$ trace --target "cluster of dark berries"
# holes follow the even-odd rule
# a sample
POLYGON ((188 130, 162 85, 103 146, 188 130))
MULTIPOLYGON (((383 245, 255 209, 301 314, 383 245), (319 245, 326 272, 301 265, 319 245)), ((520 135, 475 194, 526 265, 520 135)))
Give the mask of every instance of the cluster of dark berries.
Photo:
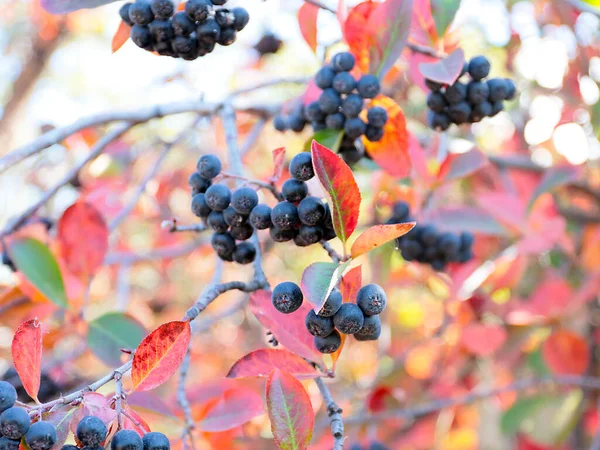
MULTIPOLYGON (((463 232, 459 234, 448 232, 439 232, 432 224, 417 224, 412 230, 405 235, 397 239, 396 243, 401 252, 403 258, 407 261, 416 261, 430 264, 434 270, 443 271, 447 263, 456 262, 464 263, 472 259, 472 245, 475 237, 469 232, 463 232)), ((415 221, 410 216, 409 204, 403 202, 399 202, 394 205, 393 214, 388 223, 401 223, 415 221)))
POLYGON ((171 0, 137 0, 133 3, 125 3, 120 10, 120 15, 123 21, 131 26, 130 38, 138 46, 149 51, 154 51, 159 54, 187 60, 193 60, 211 53, 217 44, 228 46, 235 42, 237 33, 243 29, 249 21, 249 14, 244 8, 238 7, 230 9, 224 8, 215 8, 225 4, 228 0, 188 0, 185 4, 185 11, 175 12, 175 3, 171 0))
MULTIPOLYGON (((341 333, 354 336, 358 341, 369 341, 378 339, 381 332, 381 324, 379 314, 386 308, 387 298, 385 292, 381 287, 375 284, 369 284, 362 287, 357 294, 356 303, 343 303, 342 295, 339 289, 334 288, 318 313, 311 309, 305 320, 306 327, 310 334, 314 336, 315 346, 320 353, 333 353, 338 350, 341 344, 341 333)), ((303 294, 299 286, 292 282, 284 282, 277 285, 272 291, 272 303, 277 310, 285 314, 289 314, 299 309, 303 301, 303 294)))
MULTIPOLYGON (((127 429, 121 429, 111 438, 111 450, 170 450, 170 444, 169 440, 163 433, 157 432, 148 432, 142 438, 137 432, 127 429)), ((76 441, 80 446, 68 445, 63 446, 61 450, 102 450, 107 436, 107 428, 103 421, 97 417, 93 416, 85 416, 78 424, 76 430, 76 441)))
POLYGON ((477 56, 465 64, 461 77, 468 73, 471 81, 461 83, 460 78, 453 84, 448 86, 426 79, 425 83, 431 90, 427 98, 428 114, 428 126, 433 129, 446 130, 453 123, 459 125, 466 123, 476 123, 487 117, 494 116, 504 109, 503 101, 513 99, 516 94, 516 87, 511 79, 495 78, 484 80, 490 73, 490 62, 483 56, 477 56))
POLYGON ((380 141, 383 137, 384 132, 383 128, 388 119, 387 111, 383 107, 374 106, 368 109, 366 117, 368 122, 359 117, 365 105, 365 100, 374 98, 379 94, 381 87, 378 78, 373 75, 365 75, 357 80, 350 73, 355 64, 355 57, 350 52, 343 52, 335 55, 330 64, 323 67, 317 72, 314 79, 316 84, 322 91, 318 100, 307 105, 298 107, 287 116, 278 115, 274 119, 274 127, 279 131, 284 131, 290 129, 296 132, 302 131, 307 123, 311 124, 314 132, 325 129, 338 130, 343 130, 344 136, 339 150, 341 155, 348 164, 356 163, 364 154, 364 147, 359 139, 363 134, 366 139, 373 142, 380 141))
POLYGON ((192 173, 188 179, 193 195, 191 205, 192 212, 197 216, 203 219, 206 225, 215 231, 212 237, 211 243, 218 256, 225 261, 234 261, 240 264, 248 264, 255 260, 256 254, 256 247, 251 243, 246 241, 253 235, 254 229, 250 222, 250 214, 258 203, 258 196, 255 190, 248 187, 241 187, 232 192, 225 184, 213 184, 212 180, 221 172, 222 165, 218 157, 214 155, 204 155, 199 158, 197 165, 197 171, 192 173))

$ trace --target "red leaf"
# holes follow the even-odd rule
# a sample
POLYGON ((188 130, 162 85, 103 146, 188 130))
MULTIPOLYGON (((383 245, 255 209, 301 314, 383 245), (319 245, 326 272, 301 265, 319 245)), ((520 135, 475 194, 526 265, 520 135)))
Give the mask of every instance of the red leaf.
POLYGON ((122 21, 121 21, 117 30, 113 36, 111 46, 112 50, 112 54, 118 51, 130 37, 131 26, 122 21))
POLYGON ((300 356, 315 362, 321 363, 322 359, 321 355, 316 349, 314 345, 314 338, 307 330, 305 324, 305 318, 311 308, 310 304, 306 302, 293 314, 286 316, 285 320, 282 320, 282 314, 272 305, 270 292, 262 290, 251 294, 250 299, 250 308, 258 320, 266 329, 270 330, 281 344, 292 352, 300 356))
POLYGON ((461 339, 461 344, 471 353, 478 356, 490 356, 500 348, 505 342, 507 338, 507 334, 504 327, 496 325, 487 325, 477 323, 468 325, 462 330, 461 339))
POLYGON ((458 48, 445 58, 435 62, 429 63, 423 63, 419 64, 419 70, 424 77, 430 80, 440 83, 451 85, 458 79, 464 67, 465 57, 462 49, 458 48))
POLYGON ((108 248, 108 237, 109 233, 105 222, 102 216, 91 204, 84 202, 77 202, 66 209, 58 223, 58 240, 65 263, 70 272, 79 277, 90 277, 102 265, 108 248))
MULTIPOLYGON (((57 438, 51 450, 57 450, 62 448, 68 437, 71 425, 77 409, 75 408, 67 409, 63 408, 51 413, 43 413, 43 420, 50 422, 56 429, 57 438)), ((23 445, 21 448, 25 448, 23 445)))
POLYGON ((383 79, 387 73, 394 65, 399 58, 406 44, 410 28, 413 4, 413 0, 387 0, 377 5, 374 11, 370 14, 368 22, 368 28, 364 32, 369 35, 371 44, 370 49, 369 73, 374 74, 383 79))
POLYGON ((309 396, 300 382, 289 373, 275 369, 267 379, 266 388, 267 409, 271 423, 271 429, 276 443, 280 449, 286 449, 303 450, 307 448, 311 440, 314 426, 314 414, 309 396))
POLYGON ((487 157, 480 151, 476 149, 470 151, 462 154, 452 154, 447 157, 439 170, 437 176, 439 180, 443 179, 447 181, 466 177, 476 172, 486 166, 488 163, 487 157))
POLYGON ((340 157, 313 139, 311 146, 312 159, 315 172, 321 184, 330 197, 333 223, 337 236, 345 243, 354 231, 358 223, 361 195, 351 169, 340 157))
POLYGON ((274 183, 278 181, 282 175, 285 158, 286 151, 284 147, 275 149, 272 153, 274 165, 273 176, 271 176, 269 181, 274 183))
POLYGON ((582 375, 586 372, 589 362, 589 348, 585 339, 569 330, 563 329, 554 332, 544 343, 542 349, 543 358, 551 372, 555 375, 582 375))
POLYGON ((370 16, 378 4, 369 0, 359 4, 352 8, 348 14, 342 29, 344 37, 351 51, 356 58, 356 64, 361 72, 368 72, 369 66, 369 51, 371 43, 369 34, 365 32, 368 26, 370 16))
POLYGON ((13 338, 11 348, 13 361, 24 388, 30 397, 36 400, 40 387, 42 348, 42 335, 41 324, 36 318, 23 322, 17 329, 13 338))
POLYGON ((144 391, 152 389, 163 383, 172 376, 182 362, 187 350, 191 335, 189 322, 174 321, 162 325, 155 330, 142 341, 135 352, 131 373, 133 384, 133 389, 137 391, 144 391))
POLYGON ((128 414, 123 417, 123 429, 129 429, 135 431, 142 437, 147 433, 152 431, 149 426, 141 416, 128 405, 130 404, 124 404, 124 411, 128 414))
POLYGON ((200 429, 209 432, 220 432, 232 429, 242 425, 257 416, 264 414, 263 401, 261 395, 250 389, 246 388, 235 388, 224 391, 220 398, 214 402, 214 406, 210 407, 203 419, 199 424, 200 429))
POLYGON ((312 4, 305 2, 298 11, 298 20, 301 32, 304 38, 313 52, 316 51, 317 45, 317 21, 319 10, 320 8, 312 4))
POLYGON ((416 222, 408 222, 408 223, 384 225, 376 225, 369 228, 362 233, 353 244, 351 250, 351 257, 355 258, 364 254, 380 246, 406 234, 416 225, 416 222))
POLYGON ((356 297, 358 292, 362 286, 362 266, 356 266, 343 275, 340 285, 340 289, 342 296, 344 302, 353 302, 356 297))
POLYGON ((301 281, 301 286, 303 294, 314 307, 315 312, 319 312, 333 288, 337 285, 349 263, 347 262, 340 265, 333 263, 318 262, 310 265, 304 270, 301 281))
POLYGON ((246 355, 234 363, 227 375, 228 378, 267 377, 276 368, 287 372, 300 379, 307 378, 314 378, 319 376, 314 367, 301 357, 284 349, 279 350, 275 349, 260 349, 246 355))
POLYGON ((382 95, 380 95, 371 101, 371 107, 375 106, 379 106, 385 109, 388 114, 388 120, 384 127, 384 136, 379 142, 371 142, 364 138, 363 143, 367 152, 378 165, 386 172, 395 177, 405 177, 410 174, 411 166, 411 161, 409 151, 409 140, 404 113, 398 104, 390 98, 382 95))
POLYGON ((76 410, 71 421, 70 426, 71 431, 75 434, 78 423, 86 416, 90 415, 100 418, 108 427, 117 415, 116 411, 109 406, 110 400, 103 395, 95 392, 84 394, 80 407, 76 410))

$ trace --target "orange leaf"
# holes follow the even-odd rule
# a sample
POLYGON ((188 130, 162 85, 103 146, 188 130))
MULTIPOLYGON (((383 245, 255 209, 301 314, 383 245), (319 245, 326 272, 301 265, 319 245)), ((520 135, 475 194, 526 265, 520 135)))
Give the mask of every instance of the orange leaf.
POLYGON ((301 32, 304 38, 313 52, 316 51, 317 43, 317 19, 320 8, 312 4, 305 2, 298 11, 298 20, 301 32))
POLYGON ((328 194, 331 200, 332 219, 336 234, 344 244, 357 227, 361 198, 360 192, 351 169, 339 156, 313 139, 311 146, 312 159, 315 173, 324 189, 328 194))
POLYGON ((285 158, 286 151, 287 150, 283 147, 275 149, 272 153, 274 165, 273 176, 271 176, 269 181, 274 183, 278 181, 282 175, 285 158))
POLYGON ((40 387, 42 348, 42 336, 41 323, 36 319, 32 319, 22 323, 17 329, 13 338, 11 350, 14 364, 24 388, 30 397, 36 400, 40 387))
POLYGON ((407 223, 384 225, 376 225, 371 227, 363 232, 352 245, 351 252, 352 259, 364 254, 384 244, 402 236, 409 232, 416 224, 416 222, 409 222, 407 223))
POLYGON ((487 325, 476 323, 467 326, 462 330, 461 339, 461 344, 471 353, 478 356, 490 356, 504 344, 507 338, 506 330, 502 326, 496 325, 487 325))
POLYGON ((314 367, 309 364, 305 359, 285 349, 260 349, 248 354, 236 361, 227 374, 227 378, 268 377, 275 368, 286 371, 298 378, 314 378, 319 376, 314 367))
POLYGON ((600 267, 600 227, 589 225, 584 228, 581 249, 581 264, 588 270, 592 271, 600 267))
POLYGON ((343 275, 341 281, 340 288, 342 296, 344 302, 352 302, 355 298, 362 285, 362 266, 356 266, 343 275))
POLYGON ((118 51, 130 37, 131 26, 130 26, 123 21, 121 21, 117 30, 113 36, 112 41, 112 54, 118 51))
POLYGON ((589 348, 587 342, 580 336, 570 330, 562 329, 554 332, 544 343, 542 349, 542 355, 548 367, 553 374, 558 375, 565 375, 569 374, 578 375, 582 375, 586 372, 589 362, 589 348))
POLYGON ((181 364, 186 353, 191 336, 190 326, 189 322, 174 321, 162 325, 155 330, 142 341, 135 352, 131 373, 133 384, 133 389, 137 391, 145 391, 155 388, 170 378, 181 364))
POLYGON ((370 142, 363 137, 363 141, 366 151, 380 167, 391 175, 397 177, 405 177, 409 175, 411 170, 411 162, 409 152, 409 140, 406 125, 406 120, 403 112, 399 105, 392 99, 382 95, 380 95, 371 101, 371 106, 379 106, 385 109, 388 114, 388 120, 384 128, 384 137, 378 142, 370 142))
POLYGON ((428 379, 439 369, 438 364, 438 359, 441 352, 440 346, 434 342, 430 342, 414 347, 408 352, 405 363, 405 370, 410 376, 416 379, 428 379))
POLYGON ((369 0, 359 4, 350 10, 342 28, 344 37, 351 51, 356 58, 356 64, 361 72, 367 73, 369 68, 369 50, 371 46, 371 40, 369 36, 365 31, 368 25, 370 16, 378 4, 369 0))
POLYGON ((261 395, 250 389, 246 388, 233 388, 225 391, 216 400, 212 399, 204 417, 199 424, 199 428, 204 431, 211 432, 221 432, 236 428, 251 420, 255 417, 264 414, 263 400, 261 395))

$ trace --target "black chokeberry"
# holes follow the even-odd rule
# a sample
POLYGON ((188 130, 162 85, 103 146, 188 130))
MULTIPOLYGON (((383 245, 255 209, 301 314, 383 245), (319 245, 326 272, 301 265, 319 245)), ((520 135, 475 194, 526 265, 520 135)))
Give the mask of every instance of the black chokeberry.
POLYGON ((446 87, 444 95, 445 99, 448 103, 453 104, 458 103, 464 101, 467 97, 467 85, 463 83, 457 81, 453 85, 446 87))
POLYGON ((13 407, 17 399, 17 394, 15 388, 9 383, 5 381, 0 381, 0 413, 6 410, 9 408, 13 407))
POLYGON ((435 130, 439 130, 444 131, 448 129, 451 123, 448 115, 444 113, 435 113, 432 111, 428 111, 427 118, 427 122, 429 127, 435 130))
POLYGON ((245 8, 240 7, 236 7, 231 10, 234 16, 234 21, 233 26, 236 31, 241 31, 248 23, 250 19, 248 12, 245 8))
POLYGON ((313 129, 313 132, 317 132, 326 129, 327 127, 325 123, 321 121, 314 121, 310 123, 313 129))
POLYGON ((473 58, 469 61, 468 71, 470 76, 474 81, 478 81, 488 76, 490 71, 491 66, 489 62, 485 56, 480 55, 473 58))
POLYGON ((367 74, 361 77, 357 84, 357 89, 359 94, 364 98, 372 98, 376 97, 379 93, 381 89, 380 83, 378 78, 374 75, 367 74))
POLYGON ((507 90, 506 95, 504 99, 507 100, 512 100, 516 95, 516 87, 513 81, 509 79, 505 79, 506 87, 507 90))
POLYGON ((504 109, 503 101, 498 101, 493 103, 492 104, 492 111, 490 115, 490 117, 492 117, 496 115, 504 109))
POLYGON ((295 235, 294 241, 301 246, 308 246, 320 242, 323 237, 323 232, 322 227, 318 226, 301 225, 296 236, 295 235))
POLYGON ((370 125, 381 128, 386 124, 388 120, 388 116, 387 111, 383 108, 378 106, 374 106, 368 110, 367 115, 367 120, 370 125))
POLYGON ((174 33, 171 25, 171 21, 167 20, 160 20, 156 19, 148 25, 148 28, 155 41, 164 42, 172 39, 174 33))
POLYGON ((314 337, 314 343, 316 348, 320 353, 329 354, 333 353, 338 350, 341 345, 341 337, 340 333, 335 329, 329 336, 323 337, 314 337))
POLYGON ((89 446, 91 447, 100 445, 106 438, 107 432, 107 428, 103 421, 97 417, 93 416, 86 416, 77 424, 76 435, 79 441, 85 446, 89 446))
POLYGON ((282 132, 286 131, 289 127, 286 118, 282 116, 276 116, 273 120, 273 125, 276 130, 282 132))
POLYGON ((433 269, 437 271, 443 271, 446 265, 446 263, 444 260, 440 259, 434 259, 430 262, 432 269, 433 269))
POLYGON ((326 89, 332 87, 333 80, 336 74, 336 73, 332 68, 328 66, 324 66, 316 73, 314 79, 317 86, 321 89, 326 89))
POLYGON ((298 216, 301 222, 306 225, 311 226, 317 225, 322 221, 325 216, 325 207, 322 201, 318 197, 310 196, 303 199, 299 204, 297 208, 298 212, 298 216))
POLYGON ((199 193, 192 196, 191 209, 194 215, 198 217, 205 218, 211 213, 211 209, 208 205, 206 201, 205 194, 203 193, 199 193))
POLYGON ((129 8, 129 15, 130 21, 134 24, 143 25, 147 25, 153 21, 154 17, 151 7, 149 2, 145 0, 136 0, 129 8))
POLYGON ((323 240, 328 241, 329 241, 337 237, 336 233, 334 229, 329 227, 323 227, 323 240))
POLYGON ((271 209, 268 205, 264 204, 260 204, 254 207, 249 217, 249 222, 255 229, 262 230, 269 228, 272 224, 271 219, 271 209))
POLYGON ((211 0, 212 4, 216 6, 220 6, 224 5, 227 1, 228 0, 211 0))
POLYGON ((168 438, 162 433, 158 432, 149 432, 144 435, 142 439, 143 445, 143 450, 170 450, 170 442, 168 438))
POLYGON ((425 79, 425 85, 432 91, 440 91, 443 86, 443 84, 433 81, 434 80, 425 79))
POLYGON ((212 8, 210 0, 188 0, 185 4, 185 11, 191 19, 197 22, 201 22, 208 18, 210 12, 212 8))
POLYGON ((336 74, 333 80, 332 86, 338 93, 343 94, 347 94, 354 90, 356 86, 356 82, 353 77, 349 72, 341 72, 336 74))
POLYGON ((232 27, 221 27, 221 31, 217 40, 217 44, 224 46, 228 46, 234 43, 236 39, 237 35, 236 30, 232 27))
POLYGON ((308 121, 320 121, 324 120, 325 116, 321 110, 319 104, 315 101, 305 106, 304 111, 304 115, 308 121))
POLYGON ((304 128, 306 124, 306 121, 304 117, 299 113, 295 113, 290 115, 287 120, 288 120, 288 124, 291 130, 297 132, 301 132, 304 128))
POLYGON ((352 139, 356 139, 365 133, 366 129, 366 125, 364 121, 358 117, 351 118, 346 121, 344 127, 344 131, 347 136, 352 139))
POLYGON ((482 102, 488 99, 489 95, 489 88, 487 83, 480 81, 473 81, 468 84, 467 98, 471 104, 477 104, 482 102))
POLYGON ((133 3, 124 3, 119 10, 119 14, 123 22, 130 26, 132 26, 134 23, 131 19, 129 15, 129 10, 132 4, 133 3))
POLYGON ((250 224, 246 223, 241 225, 236 226, 232 226, 229 231, 232 236, 237 240, 242 241, 249 239, 252 235, 254 231, 253 227, 250 224))
POLYGON ((358 292, 356 301, 358 306, 366 316, 370 316, 380 314, 385 309, 387 302, 387 298, 384 290, 378 284, 368 284, 360 288, 358 292))
POLYGON ((285 242, 289 241, 293 239, 295 235, 295 229, 283 229, 276 226, 272 226, 269 231, 271 238, 276 242, 285 242))
POLYGON ((233 209, 232 205, 231 205, 223 211, 224 220, 230 227, 239 226, 247 223, 248 219, 248 215, 239 213, 233 209))
POLYGON ((362 147, 353 146, 349 147, 340 149, 339 154, 347 165, 351 166, 359 162, 363 158, 364 154, 364 150, 362 147))
POLYGON ((126 429, 122 429, 115 434, 111 441, 111 450, 143 450, 143 442, 139 434, 135 431, 126 429))
POLYGON ((66 444, 61 447, 61 450, 77 450, 80 448, 74 445, 66 444))
POLYGON ((294 178, 290 178, 283 183, 282 188, 282 194, 285 199, 289 202, 294 203, 298 203, 307 196, 308 192, 308 187, 304 181, 301 181, 294 178))
POLYGON ((355 335, 358 334, 365 336, 376 336, 375 339, 377 339, 381 331, 381 323, 379 315, 372 315, 368 316, 365 316, 363 326, 355 335))
POLYGON ((196 29, 196 35, 199 41, 206 43, 212 44, 216 43, 220 36, 221 28, 215 20, 215 19, 211 17, 201 22, 196 29))
POLYGON ((493 103, 497 101, 504 100, 506 96, 507 92, 507 85, 505 79, 500 78, 488 79, 487 83, 489 91, 489 101, 493 103))
POLYGON ((4 436, 10 439, 20 439, 28 431, 30 424, 30 418, 28 413, 25 409, 18 407, 11 407, 0 414, 0 433, 4 436))
POLYGON ((412 261, 420 258, 423 252, 423 249, 421 245, 418 241, 411 239, 403 239, 400 243, 400 248, 402 256, 406 261, 412 261))
POLYGON ((210 154, 206 155, 202 155, 198 160, 197 165, 197 170, 200 175, 204 178, 208 179, 212 179, 216 177, 220 172, 222 168, 221 161, 217 156, 210 154))
POLYGON ((175 35, 180 36, 189 36, 196 28, 195 24, 183 10, 174 14, 173 18, 171 20, 171 24, 175 35))
POLYGON ((230 189, 226 186, 222 184, 216 184, 210 186, 205 193, 206 202, 210 208, 214 211, 222 211, 226 209, 229 205, 231 200, 231 193, 230 189))
POLYGON ((448 232, 442 233, 438 239, 437 245, 439 251, 447 256, 448 258, 453 259, 457 257, 458 252, 460 248, 460 238, 458 235, 448 232))
POLYGON ((193 194, 203 193, 211 186, 211 181, 200 176, 199 172, 192 172, 188 178, 188 185, 192 188, 193 194))
POLYGON ((437 113, 439 113, 443 111, 447 104, 444 95, 440 92, 430 92, 427 97, 426 103, 429 109, 437 113))
POLYGON ((376 127, 368 124, 365 133, 365 138, 371 142, 377 142, 379 141, 383 138, 384 134, 384 129, 381 127, 376 127))
POLYGON ((347 72, 351 71, 354 67, 355 63, 355 58, 353 54, 349 52, 341 52, 333 56, 331 64, 333 69, 337 72, 347 72))
POLYGON ((215 11, 215 19, 218 24, 223 28, 227 27, 231 27, 234 25, 235 17, 233 13, 229 10, 225 8, 222 8, 215 11))
POLYGON ((282 282, 273 288, 272 297, 272 302, 274 307, 279 311, 285 314, 291 313, 299 309, 303 301, 303 294, 299 286, 292 282, 282 282))
POLYGON ((231 197, 231 205, 238 213, 248 215, 258 203, 258 196, 255 190, 248 187, 241 187, 234 191, 231 197))
POLYGON ((172 0, 151 0, 150 4, 152 12, 156 18, 163 20, 167 20, 172 17, 175 11, 175 6, 172 0))
POLYGON ((266 32, 254 47, 255 50, 262 56, 268 54, 277 53, 283 44, 282 40, 273 34, 274 33, 266 32))
POLYGON ((151 48, 153 41, 152 36, 148 27, 138 24, 134 24, 131 29, 130 33, 130 37, 132 41, 136 45, 141 48, 146 49, 151 48))
POLYGON ((343 100, 341 108, 343 112, 346 117, 357 117, 363 109, 364 101, 360 95, 356 94, 350 94, 343 100))
POLYGON ((398 222, 396 223, 401 223, 407 221, 410 211, 410 206, 407 202, 399 201, 393 205, 392 214, 393 218, 398 222))
POLYGON ((214 233, 211 239, 211 245, 218 255, 223 255, 232 254, 236 247, 235 239, 231 235, 230 233, 225 232, 223 233, 214 233))
POLYGON ((329 295, 326 300, 321 309, 318 313, 319 316, 324 317, 333 317, 337 312, 341 306, 343 301, 341 292, 338 288, 334 288, 329 295))
POLYGON ((459 125, 468 122, 472 111, 471 107, 469 103, 465 101, 461 101, 461 102, 450 105, 447 113, 450 118, 454 123, 459 125))
POLYGON ((209 214, 207 218, 207 223, 210 228, 219 233, 223 233, 228 230, 229 226, 225 220, 224 216, 222 211, 218 211, 213 210, 209 214))
POLYGON ((298 180, 303 181, 307 181, 314 177, 314 169, 313 169, 311 153, 307 152, 303 152, 294 156, 290 162, 289 166, 289 170, 292 177, 298 180))
POLYGON ((326 114, 330 114, 334 113, 338 111, 341 105, 341 98, 338 92, 332 88, 325 88, 318 99, 318 103, 322 111, 326 114))
POLYGON ((233 260, 239 264, 248 264, 254 261, 256 254, 256 247, 252 243, 248 242, 240 242, 236 247, 233 253, 233 260))
POLYGON ((31 450, 48 450, 56 443, 57 436, 55 427, 51 423, 44 421, 40 421, 31 425, 25 435, 25 441, 31 450))
POLYGON ((364 315, 361 309, 355 303, 344 303, 333 317, 333 319, 335 326, 341 333, 348 334, 354 334, 362 328, 364 321, 364 315))
POLYGON ((417 234, 419 238, 425 245, 432 246, 436 244, 439 235, 435 226, 429 224, 425 224, 417 228, 417 234))
POLYGON ((333 130, 340 130, 344 128, 346 117, 341 113, 337 112, 332 114, 327 115, 325 119, 325 123, 327 128, 333 130))
POLYGON ((282 229, 293 229, 300 223, 297 208, 293 203, 286 201, 279 203, 272 208, 271 215, 271 220, 274 225, 282 229))
POLYGON ((176 36, 171 42, 172 49, 178 54, 178 56, 186 60, 193 60, 197 58, 198 54, 198 45, 197 38, 192 35, 188 36, 176 36))
POLYGON ((484 101, 474 105, 471 114, 471 118, 476 117, 480 120, 485 117, 488 117, 492 115, 493 109, 492 104, 488 101, 484 101))
POLYGON ((334 326, 333 319, 330 317, 319 316, 311 309, 307 315, 305 321, 306 327, 310 334, 316 337, 325 337, 331 334, 334 330, 334 326))
POLYGON ((19 450, 21 442, 21 440, 14 440, 3 436, 1 437, 0 438, 0 450, 19 450))

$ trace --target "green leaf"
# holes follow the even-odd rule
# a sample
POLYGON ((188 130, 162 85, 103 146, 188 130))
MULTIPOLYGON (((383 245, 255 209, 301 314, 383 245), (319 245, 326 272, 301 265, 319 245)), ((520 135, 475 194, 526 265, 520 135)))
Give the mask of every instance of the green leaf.
POLYGON ((92 352, 105 363, 110 366, 115 366, 121 363, 121 348, 136 349, 147 333, 143 326, 133 318, 126 314, 116 312, 106 314, 89 323, 88 340, 88 344, 92 352))
POLYGON ((436 30, 439 37, 442 38, 453 21, 460 5, 460 0, 431 0, 431 5, 432 15, 435 22, 436 30))
POLYGON ((311 145, 313 140, 317 141, 320 144, 330 149, 334 152, 338 152, 344 135, 343 131, 327 129, 325 129, 316 132, 309 140, 305 143, 304 150, 310 152, 311 150, 311 145))
POLYGON ((31 283, 46 297, 55 304, 66 309, 68 303, 65 288, 59 265, 51 252, 45 244, 33 238, 20 238, 15 240, 9 245, 8 250, 10 257, 17 268, 25 277, 31 283))
POLYGON ((304 270, 301 281, 301 285, 304 295, 314 307, 315 312, 319 312, 332 290, 339 282, 350 263, 350 260, 340 264, 321 262, 314 263, 310 265, 304 270))
POLYGON ((527 364, 537 375, 542 376, 549 376, 550 374, 549 370, 544 361, 542 356, 541 347, 528 354, 527 359, 527 364))
POLYGON ((504 434, 513 435, 517 433, 521 428, 523 422, 531 416, 539 408, 546 402, 547 398, 546 396, 538 395, 519 399, 507 410, 503 414, 501 418, 500 425, 501 430, 504 434))
POLYGON ((546 446, 554 446, 562 444, 571 434, 574 428, 579 421, 582 413, 580 406, 583 399, 583 392, 579 389, 575 389, 567 393, 551 397, 546 397, 546 401, 541 408, 535 410, 522 430, 533 440, 537 443, 546 446))

